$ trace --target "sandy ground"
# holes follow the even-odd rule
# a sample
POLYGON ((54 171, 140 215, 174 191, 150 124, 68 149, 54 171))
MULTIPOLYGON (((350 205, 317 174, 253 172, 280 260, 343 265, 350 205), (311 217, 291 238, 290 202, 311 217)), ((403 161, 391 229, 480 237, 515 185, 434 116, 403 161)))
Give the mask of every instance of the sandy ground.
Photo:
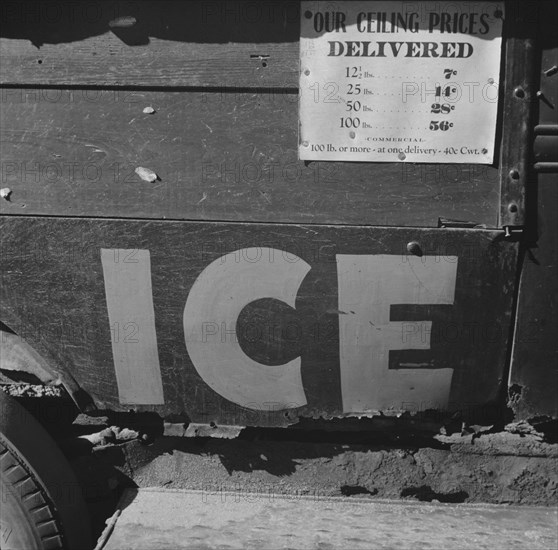
POLYGON ((296 549, 330 550, 339 549, 454 549, 467 550, 522 549, 537 550, 558 548, 558 509, 494 505, 432 504, 344 498, 294 497, 237 492, 179 491, 156 489, 127 490, 119 504, 120 514, 105 550, 251 549, 255 550, 296 549))

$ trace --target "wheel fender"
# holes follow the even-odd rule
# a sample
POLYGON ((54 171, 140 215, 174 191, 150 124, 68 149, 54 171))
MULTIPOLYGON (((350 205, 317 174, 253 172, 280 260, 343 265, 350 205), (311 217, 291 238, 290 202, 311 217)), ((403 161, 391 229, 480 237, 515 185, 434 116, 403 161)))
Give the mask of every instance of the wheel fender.
POLYGON ((55 505, 67 546, 70 550, 91 548, 91 530, 88 511, 82 496, 82 490, 68 462, 52 438, 33 416, 24 409, 17 401, 0 390, 0 436, 25 462, 34 475, 40 479, 50 500, 55 505))

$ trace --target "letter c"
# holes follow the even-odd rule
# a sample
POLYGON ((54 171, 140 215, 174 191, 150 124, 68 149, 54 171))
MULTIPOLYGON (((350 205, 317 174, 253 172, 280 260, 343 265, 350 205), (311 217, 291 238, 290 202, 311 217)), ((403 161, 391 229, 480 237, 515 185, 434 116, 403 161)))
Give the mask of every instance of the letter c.
POLYGON ((256 410, 268 410, 270 403, 274 403, 274 410, 299 407, 307 404, 301 377, 301 360, 299 356, 284 365, 271 366, 258 363, 246 355, 241 348, 236 337, 236 324, 242 309, 253 301, 264 298, 275 298, 294 308, 297 294, 302 281, 311 268, 306 262, 290 254, 288 262, 283 251, 263 247, 238 250, 217 259, 204 269, 192 286, 184 310, 183 322, 186 345, 189 356, 198 373, 211 388, 223 397, 241 406, 256 410), (222 328, 215 334, 202 333, 202 329, 208 322, 222 328), (256 263, 252 260, 256 257, 260 258, 256 263))

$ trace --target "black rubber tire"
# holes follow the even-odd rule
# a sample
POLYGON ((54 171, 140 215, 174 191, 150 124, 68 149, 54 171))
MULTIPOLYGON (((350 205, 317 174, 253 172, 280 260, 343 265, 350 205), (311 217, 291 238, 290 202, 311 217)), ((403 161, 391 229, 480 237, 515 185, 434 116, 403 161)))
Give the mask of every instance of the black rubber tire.
POLYGON ((40 424, 19 404, 0 390, 0 550, 92 550, 89 519, 80 488, 67 461, 52 439, 40 424))

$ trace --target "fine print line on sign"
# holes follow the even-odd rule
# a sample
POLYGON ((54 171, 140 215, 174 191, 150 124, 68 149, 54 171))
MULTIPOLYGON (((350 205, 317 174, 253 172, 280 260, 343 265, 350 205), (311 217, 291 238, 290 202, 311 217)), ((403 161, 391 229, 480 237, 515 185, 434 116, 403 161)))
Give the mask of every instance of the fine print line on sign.
POLYGON ((453 2, 447 6, 433 1, 408 3, 396 1, 371 2, 353 1, 331 4, 321 1, 303 1, 301 13, 300 64, 300 111, 299 156, 301 160, 389 162, 462 163, 489 164, 493 163, 500 79, 499 75, 504 11, 503 3, 481 3, 453 2))

